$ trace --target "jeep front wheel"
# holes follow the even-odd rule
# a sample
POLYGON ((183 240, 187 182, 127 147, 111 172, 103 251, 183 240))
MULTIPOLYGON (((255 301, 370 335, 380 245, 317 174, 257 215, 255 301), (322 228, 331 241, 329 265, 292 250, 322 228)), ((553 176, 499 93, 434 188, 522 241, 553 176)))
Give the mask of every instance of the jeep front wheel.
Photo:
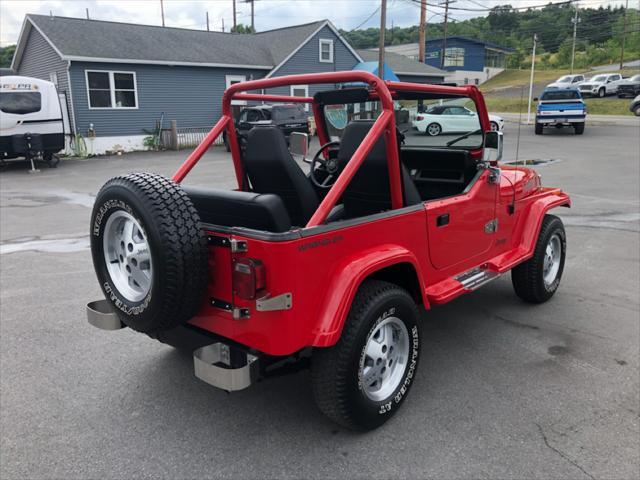
POLYGON ((206 286, 207 272, 207 251, 206 240, 199 226, 199 217, 192 203, 179 185, 160 175, 148 173, 136 173, 108 180, 97 195, 91 218, 91 248, 94 266, 103 292, 122 322, 134 329, 152 335, 190 320, 200 306, 206 286))
POLYGON ((562 221, 556 216, 548 214, 544 217, 532 258, 516 266, 512 271, 512 281, 515 292, 524 301, 532 303, 542 303, 550 299, 558 288, 563 272, 566 254, 566 235, 562 221))
POLYGON ((396 412, 404 401, 415 377, 419 359, 421 335, 418 308, 408 292, 394 284, 375 280, 367 280, 358 290, 347 319, 340 339, 334 347, 314 350, 311 370, 313 391, 316 402, 322 412, 337 423, 354 430, 370 430, 383 424, 396 412))

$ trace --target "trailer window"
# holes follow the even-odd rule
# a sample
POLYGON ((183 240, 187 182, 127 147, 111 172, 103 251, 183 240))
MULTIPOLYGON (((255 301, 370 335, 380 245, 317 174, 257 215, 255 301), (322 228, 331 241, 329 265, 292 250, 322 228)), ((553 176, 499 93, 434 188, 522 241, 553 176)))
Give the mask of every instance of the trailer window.
POLYGON ((41 92, 2 92, 0 95, 0 110, 5 113, 16 114, 27 114, 37 112, 41 110, 41 92))

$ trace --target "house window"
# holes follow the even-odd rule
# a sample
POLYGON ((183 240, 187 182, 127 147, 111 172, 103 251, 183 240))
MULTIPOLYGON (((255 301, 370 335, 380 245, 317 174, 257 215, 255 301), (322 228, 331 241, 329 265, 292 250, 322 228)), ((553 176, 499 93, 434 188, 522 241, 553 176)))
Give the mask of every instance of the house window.
POLYGON ((465 48, 460 48, 454 47, 452 48, 448 48, 445 50, 444 67, 451 66, 463 66, 464 64, 465 48))
POLYGON ((334 45, 333 40, 329 39, 319 39, 319 61, 323 63, 333 63, 334 59, 334 45))
POLYGON ((90 109, 138 109, 138 104, 137 95, 136 76, 135 72, 103 71, 85 71, 86 77, 89 106, 90 109))
POLYGON ((57 90, 58 87, 58 81, 57 72, 51 72, 49 75, 50 79, 50 83, 51 81, 55 86, 57 90))
MULTIPOLYGON (((226 88, 229 88, 231 85, 247 81, 245 75, 226 75, 225 78, 226 84, 226 88)), ((232 100, 231 103, 233 105, 245 105, 247 102, 243 100, 232 100)))
MULTIPOLYGON (((296 97, 308 97, 309 95, 309 90, 308 85, 296 85, 290 87, 290 95, 296 97)), ((309 107, 309 103, 305 103, 304 106, 305 111, 308 111, 309 107)))

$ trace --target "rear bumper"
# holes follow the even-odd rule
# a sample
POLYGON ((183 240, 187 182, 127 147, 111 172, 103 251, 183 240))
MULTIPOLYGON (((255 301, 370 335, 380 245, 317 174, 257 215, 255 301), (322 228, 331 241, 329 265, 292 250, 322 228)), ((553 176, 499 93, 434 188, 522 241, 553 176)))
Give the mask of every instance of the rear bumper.
POLYGON ((585 122, 586 116, 566 117, 536 117, 536 123, 543 124, 550 124, 555 125, 560 124, 583 123, 585 122))
MULTIPOLYGON (((197 378, 215 387, 228 391, 238 391, 246 388, 260 379, 262 375, 260 355, 232 342, 228 342, 220 337, 200 331, 192 327, 178 327, 173 330, 159 334, 156 339, 177 347, 186 348, 198 347, 193 351, 194 373, 197 378)), ((88 322, 97 328, 104 330, 118 330, 126 327, 112 309, 108 301, 104 299, 88 303, 86 307, 88 322)))

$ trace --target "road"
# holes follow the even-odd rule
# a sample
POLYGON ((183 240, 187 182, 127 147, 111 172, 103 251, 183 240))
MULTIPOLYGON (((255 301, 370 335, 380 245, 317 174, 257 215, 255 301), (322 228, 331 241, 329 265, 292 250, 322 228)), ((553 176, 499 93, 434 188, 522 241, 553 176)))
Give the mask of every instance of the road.
MULTIPOLYGON (((84 303, 101 297, 86 244, 92 198, 107 178, 130 171, 151 170, 170 175, 188 152, 143 153, 63 162, 59 168, 29 175, 21 164, 0 170, 0 477, 4 479, 169 478, 406 478, 631 479, 640 477, 640 357, 640 139, 637 126, 589 126, 582 137, 558 130, 537 138, 530 127, 522 127, 518 159, 560 159, 539 169, 544 184, 561 186, 573 195, 574 208, 557 211, 567 225, 568 257, 561 287, 551 302, 536 307, 521 303, 513 293, 508 274, 469 295, 425 313, 423 357, 411 395, 397 416, 376 432, 358 434, 343 430, 324 418, 314 406, 307 372, 271 379, 234 394, 223 393, 194 378, 191 357, 127 329, 114 332, 100 331, 86 324, 84 303)), ((232 187, 233 173, 222 149, 215 148, 191 174, 189 182, 218 187, 232 187)), ((516 158, 516 125, 506 123, 506 161, 516 158)))

